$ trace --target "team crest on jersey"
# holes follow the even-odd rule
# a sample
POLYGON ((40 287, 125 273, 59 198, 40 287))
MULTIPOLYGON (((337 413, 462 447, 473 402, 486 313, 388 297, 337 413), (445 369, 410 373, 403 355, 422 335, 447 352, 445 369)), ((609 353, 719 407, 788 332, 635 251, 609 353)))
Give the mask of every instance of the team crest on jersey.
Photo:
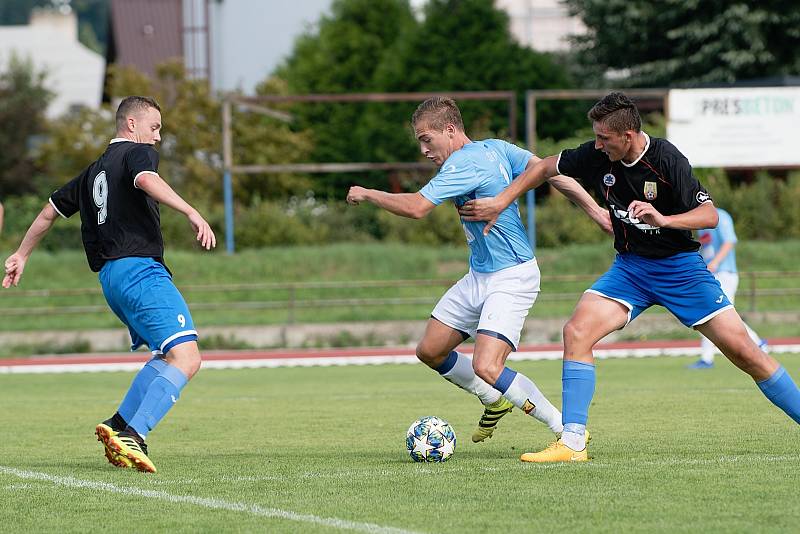
POLYGON ((643 190, 645 198, 649 201, 655 200, 657 196, 657 182, 644 182, 644 190, 643 190))
POLYGON ((613 186, 615 183, 616 179, 614 175, 610 173, 604 175, 603 180, 604 185, 605 185, 609 187, 613 186))

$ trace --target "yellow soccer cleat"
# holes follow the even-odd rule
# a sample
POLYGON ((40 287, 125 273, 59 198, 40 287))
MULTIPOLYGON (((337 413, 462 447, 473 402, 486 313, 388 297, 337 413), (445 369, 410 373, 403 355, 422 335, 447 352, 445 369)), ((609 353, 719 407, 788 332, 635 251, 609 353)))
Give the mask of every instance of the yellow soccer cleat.
POLYGON ((484 412, 478 424, 477 428, 472 435, 472 441, 476 443, 491 437, 499 420, 513 409, 513 404, 502 396, 495 402, 485 406, 484 412))
POLYGON ((110 464, 122 468, 127 468, 133 466, 127 458, 116 453, 109 445, 109 440, 118 434, 118 432, 104 422, 96 425, 95 432, 97 438, 104 446, 105 455, 110 464))
POLYGON ((522 454, 520 460, 524 462, 541 463, 568 462, 583 462, 588 461, 588 443, 591 438, 588 431, 586 433, 586 445, 582 451, 576 451, 567 446, 561 441, 560 437, 546 448, 539 452, 522 454))
POLYGON ((130 465, 140 471, 154 473, 157 471, 155 466, 151 460, 147 457, 147 448, 146 444, 135 437, 126 433, 121 433, 109 438, 108 443, 109 448, 118 455, 123 457, 126 461, 130 462, 130 465))

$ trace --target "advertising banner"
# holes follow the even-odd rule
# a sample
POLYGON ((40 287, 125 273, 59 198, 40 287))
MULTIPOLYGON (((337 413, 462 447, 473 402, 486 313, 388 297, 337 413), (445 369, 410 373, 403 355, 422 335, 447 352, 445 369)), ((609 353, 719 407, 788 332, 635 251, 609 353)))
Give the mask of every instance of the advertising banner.
POLYGON ((800 87, 771 87, 767 88, 734 88, 670 90, 668 99, 669 113, 667 127, 667 137, 689 160, 694 167, 745 167, 800 166, 800 87))

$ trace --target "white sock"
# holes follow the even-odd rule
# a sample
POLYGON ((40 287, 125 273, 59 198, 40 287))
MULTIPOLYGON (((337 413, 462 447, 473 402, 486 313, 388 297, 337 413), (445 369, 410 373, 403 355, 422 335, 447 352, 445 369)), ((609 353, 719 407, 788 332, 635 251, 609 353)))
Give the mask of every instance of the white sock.
POLYGON ((710 340, 704 336, 701 335, 701 360, 706 363, 712 364, 714 360, 714 352, 716 348, 710 340))
POLYGON ((565 427, 561 437, 561 442, 568 447, 576 451, 581 451, 586 448, 585 429, 585 425, 574 423, 570 423, 565 427))
POLYGON ((477 396, 481 401, 485 405, 491 404, 497 401, 501 396, 500 392, 495 389, 475 374, 471 358, 456 352, 457 360, 455 364, 449 371, 441 375, 447 380, 455 384, 470 393, 477 396))
MULTIPOLYGON (((528 414, 547 425, 553 432, 557 433, 563 431, 562 419, 562 415, 549 401, 529 378, 520 373, 516 372, 513 380, 503 394, 506 398, 523 411, 528 414)), ((510 371, 507 367, 502 373, 510 371)))

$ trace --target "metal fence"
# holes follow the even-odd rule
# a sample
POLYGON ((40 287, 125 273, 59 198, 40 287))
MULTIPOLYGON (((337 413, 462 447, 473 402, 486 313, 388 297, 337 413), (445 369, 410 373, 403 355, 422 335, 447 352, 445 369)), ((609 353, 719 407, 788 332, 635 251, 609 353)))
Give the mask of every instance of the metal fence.
MULTIPOLYGON (((451 279, 429 279, 425 280, 304 282, 292 283, 247 283, 180 286, 181 291, 186 295, 192 310, 263 310, 278 309, 286 311, 287 323, 295 323, 295 310, 314 308, 377 307, 434 304, 444 290, 456 281, 451 279), (414 296, 390 296, 364 297, 318 296, 327 293, 341 293, 343 289, 355 292, 363 290, 387 290, 426 287, 438 290, 414 296), (265 298, 209 298, 215 294, 228 294, 236 292, 257 295, 279 293, 279 297, 265 298)), ((66 289, 16 290, 13 304, 7 298, 0 302, 0 317, 34 317, 84 314, 107 313, 109 309, 102 299, 101 288, 76 288, 66 289), (74 305, 25 305, 26 300, 39 300, 59 297, 91 297, 98 304, 74 305)), ((797 312, 800 307, 800 272, 787 272, 770 271, 741 273, 737 301, 742 312, 770 311, 769 299, 796 298, 799 306, 792 311, 797 312)), ((560 275, 543 277, 545 290, 539 295, 539 301, 577 301, 580 295, 599 275, 560 275), (545 289, 554 285, 562 287, 557 291, 545 289), (576 284, 576 288, 562 289, 567 284, 576 284)))

